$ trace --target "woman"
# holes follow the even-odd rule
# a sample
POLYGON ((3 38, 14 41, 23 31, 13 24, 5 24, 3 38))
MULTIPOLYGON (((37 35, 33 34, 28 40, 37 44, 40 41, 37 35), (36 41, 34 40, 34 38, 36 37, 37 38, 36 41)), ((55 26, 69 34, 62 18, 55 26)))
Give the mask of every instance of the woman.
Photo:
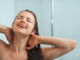
POLYGON ((12 28, 7 27, 2 25, 0 25, 0 33, 6 34, 5 35, 10 44, 8 45, 1 40, 0 41, 0 60, 52 60, 58 57, 63 55, 68 52, 74 49, 76 45, 76 42, 73 40, 65 38, 55 37, 51 37, 39 36, 37 22, 35 14, 31 11, 27 10, 23 10, 25 11, 21 11, 16 17, 12 25, 12 28), (53 46, 51 47, 40 47, 40 44, 48 44, 53 46))

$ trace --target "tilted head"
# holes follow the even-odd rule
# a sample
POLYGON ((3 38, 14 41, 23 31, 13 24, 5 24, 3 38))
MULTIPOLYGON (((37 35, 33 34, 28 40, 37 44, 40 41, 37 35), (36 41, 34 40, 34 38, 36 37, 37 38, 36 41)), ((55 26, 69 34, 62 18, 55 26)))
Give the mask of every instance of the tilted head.
POLYGON ((25 11, 21 11, 16 17, 12 25, 13 32, 16 33, 27 35, 33 34, 37 34, 38 36, 38 31, 37 20, 35 14, 31 11, 27 10, 23 10, 25 11))

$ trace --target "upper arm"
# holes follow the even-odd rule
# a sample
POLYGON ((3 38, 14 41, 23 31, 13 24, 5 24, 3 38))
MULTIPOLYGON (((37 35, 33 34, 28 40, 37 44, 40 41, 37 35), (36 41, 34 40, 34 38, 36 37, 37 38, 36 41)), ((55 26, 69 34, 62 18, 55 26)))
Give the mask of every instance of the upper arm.
POLYGON ((72 50, 60 48, 54 47, 45 47, 43 48, 42 49, 42 53, 44 60, 51 60, 58 57, 63 55, 68 52, 72 50))

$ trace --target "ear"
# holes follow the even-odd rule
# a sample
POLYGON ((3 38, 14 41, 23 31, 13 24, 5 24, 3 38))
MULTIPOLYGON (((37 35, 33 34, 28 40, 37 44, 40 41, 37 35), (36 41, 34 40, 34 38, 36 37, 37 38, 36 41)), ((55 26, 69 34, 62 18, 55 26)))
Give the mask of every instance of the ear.
POLYGON ((31 35, 35 35, 35 31, 34 29, 31 33, 31 35))

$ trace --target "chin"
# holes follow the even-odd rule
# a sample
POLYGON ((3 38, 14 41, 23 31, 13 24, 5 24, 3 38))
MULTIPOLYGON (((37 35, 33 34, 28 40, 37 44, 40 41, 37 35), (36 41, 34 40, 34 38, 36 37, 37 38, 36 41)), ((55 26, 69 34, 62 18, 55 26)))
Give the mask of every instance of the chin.
POLYGON ((26 36, 29 35, 30 35, 30 31, 26 30, 23 30, 15 28, 15 30, 13 27, 13 32, 17 34, 21 34, 26 36))
POLYGON ((16 30, 15 32, 14 30, 14 33, 27 36, 31 34, 26 32, 16 30))

